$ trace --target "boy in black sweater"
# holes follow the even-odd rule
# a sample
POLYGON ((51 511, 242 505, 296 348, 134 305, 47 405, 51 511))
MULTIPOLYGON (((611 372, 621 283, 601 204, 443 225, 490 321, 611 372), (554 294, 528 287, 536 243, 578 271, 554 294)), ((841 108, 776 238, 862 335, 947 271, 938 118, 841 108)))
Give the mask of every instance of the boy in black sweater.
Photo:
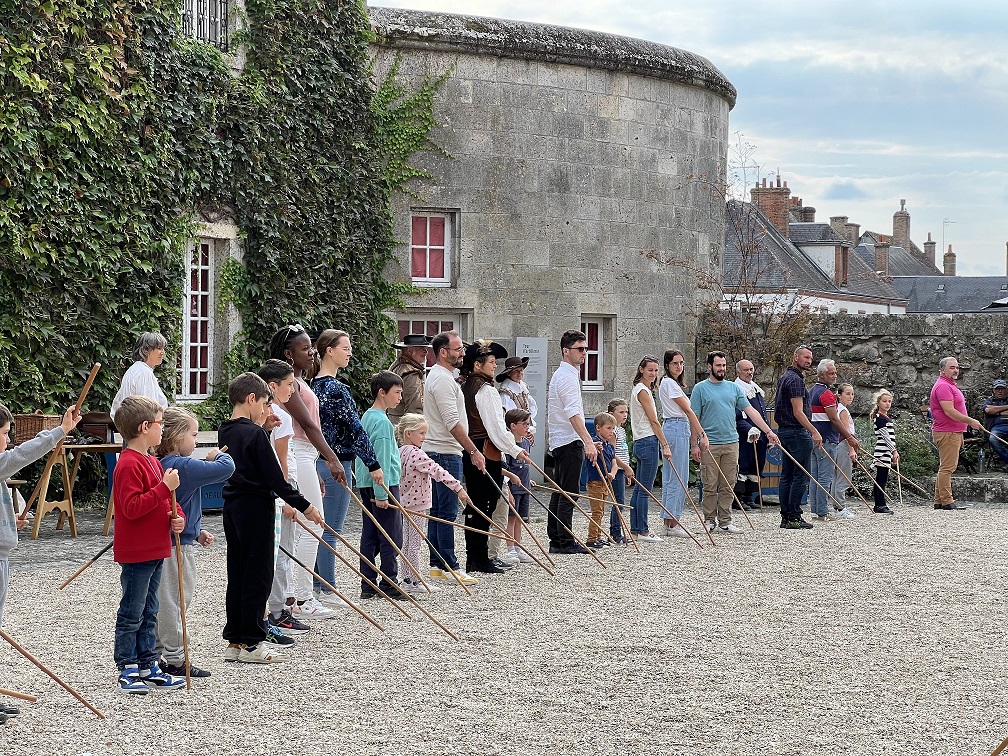
POLYGON ((222 635, 229 643, 224 660, 266 664, 285 661, 285 657, 265 643, 267 632, 264 617, 273 577, 274 501, 278 496, 318 525, 323 519, 321 513, 287 482, 267 434, 261 426, 270 392, 265 381, 256 374, 247 372, 238 376, 229 384, 228 393, 233 406, 232 418, 221 425, 218 436, 220 445, 226 445, 235 463, 235 471, 223 487, 223 522, 227 543, 226 623, 222 635))

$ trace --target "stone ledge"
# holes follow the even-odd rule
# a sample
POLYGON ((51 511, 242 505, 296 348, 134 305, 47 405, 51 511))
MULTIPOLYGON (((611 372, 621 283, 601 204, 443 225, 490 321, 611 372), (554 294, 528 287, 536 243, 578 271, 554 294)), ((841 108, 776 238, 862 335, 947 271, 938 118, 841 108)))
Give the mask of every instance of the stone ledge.
POLYGON ((581 66, 591 69, 624 71, 704 88, 724 98, 732 109, 736 103, 737 91, 727 78, 706 58, 684 50, 648 41, 581 29, 491 18, 380 7, 371 7, 368 11, 379 45, 394 48, 410 48, 487 55, 581 66))
MULTIPOLYGON (((1008 506, 1008 475, 997 473, 985 473, 980 475, 964 476, 953 475, 952 480, 953 495, 957 501, 982 503, 987 504, 1008 506)), ((934 476, 924 479, 924 487, 933 490, 935 482, 934 476)))

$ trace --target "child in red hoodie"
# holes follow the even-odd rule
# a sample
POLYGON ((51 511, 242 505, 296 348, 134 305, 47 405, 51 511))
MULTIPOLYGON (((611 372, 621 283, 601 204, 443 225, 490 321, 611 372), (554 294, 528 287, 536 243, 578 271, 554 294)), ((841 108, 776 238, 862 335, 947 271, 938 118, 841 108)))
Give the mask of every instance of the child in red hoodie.
POLYGON ((171 556, 171 532, 181 533, 186 525, 180 509, 174 518, 171 505, 172 493, 180 484, 176 469, 162 470, 160 462, 148 452, 161 442, 163 425, 161 407, 152 399, 139 395, 125 398, 115 414, 116 427, 127 443, 115 467, 112 492, 116 517, 113 539, 114 560, 121 565, 122 597, 116 619, 114 649, 115 662, 119 670, 118 686, 126 694, 146 694, 149 688, 174 689, 185 685, 184 678, 167 675, 159 669, 156 645, 158 591, 164 558, 171 556))

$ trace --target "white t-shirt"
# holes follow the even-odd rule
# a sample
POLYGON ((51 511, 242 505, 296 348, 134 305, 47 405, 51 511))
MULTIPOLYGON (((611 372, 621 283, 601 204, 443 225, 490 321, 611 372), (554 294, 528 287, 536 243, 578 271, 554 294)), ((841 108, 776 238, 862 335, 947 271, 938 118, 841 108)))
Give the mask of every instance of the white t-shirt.
POLYGON ((113 418, 126 397, 137 395, 149 397, 158 403, 162 409, 166 409, 169 405, 168 399, 160 387, 151 367, 145 361, 136 361, 125 372, 118 392, 113 400, 110 410, 110 414, 113 418))
POLYGON ((633 389, 630 401, 630 411, 631 427, 634 441, 655 435, 654 430, 639 399, 641 392, 645 392, 650 393, 650 389, 642 382, 635 385, 633 389))
POLYGON ((280 424, 271 431, 270 436, 271 443, 276 454, 276 441, 286 439, 288 444, 287 467, 287 480, 293 485, 297 485, 296 464, 295 456, 292 446, 294 435, 293 417, 278 403, 274 401, 272 408, 275 415, 281 420, 280 424))
POLYGON ((659 388, 659 398, 661 403, 663 416, 666 419, 679 418, 686 418, 686 413, 682 408, 675 400, 678 398, 686 398, 686 395, 679 383, 674 379, 666 376, 661 381, 659 388))

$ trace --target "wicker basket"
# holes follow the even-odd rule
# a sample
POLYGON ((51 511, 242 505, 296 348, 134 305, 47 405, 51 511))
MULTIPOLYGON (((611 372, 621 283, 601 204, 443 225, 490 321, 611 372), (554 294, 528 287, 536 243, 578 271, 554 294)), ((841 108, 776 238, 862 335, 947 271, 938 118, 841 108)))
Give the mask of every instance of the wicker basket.
POLYGON ((17 414, 14 418, 14 430, 13 443, 18 444, 32 439, 40 432, 58 427, 63 419, 60 415, 46 415, 40 410, 32 414, 17 414))

